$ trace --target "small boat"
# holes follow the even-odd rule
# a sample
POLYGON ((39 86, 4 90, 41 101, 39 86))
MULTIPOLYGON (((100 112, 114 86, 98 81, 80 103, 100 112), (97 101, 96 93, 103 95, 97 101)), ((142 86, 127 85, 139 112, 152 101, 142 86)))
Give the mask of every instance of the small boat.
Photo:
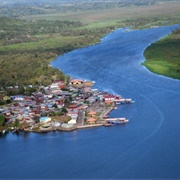
POLYGON ((102 124, 106 127, 109 127, 113 124, 107 123, 102 124))
POLYGON ((127 120, 117 121, 116 120, 115 124, 124 124, 130 121, 126 119, 127 120))
POLYGON ((6 132, 6 130, 3 130, 2 133, 5 134, 6 132))

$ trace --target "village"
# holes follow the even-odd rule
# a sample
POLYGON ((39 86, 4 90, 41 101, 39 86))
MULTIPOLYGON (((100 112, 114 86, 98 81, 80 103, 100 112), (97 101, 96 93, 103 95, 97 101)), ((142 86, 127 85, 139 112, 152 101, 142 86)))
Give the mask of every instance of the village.
POLYGON ((70 131, 83 128, 96 127, 100 126, 104 126, 108 127, 114 124, 124 124, 129 121, 125 117, 117 118, 109 118, 108 116, 111 111, 118 108, 116 107, 120 104, 129 104, 134 102, 131 98, 125 99, 118 95, 110 94, 106 92, 102 92, 97 89, 92 88, 95 82, 86 80, 76 79, 71 79, 69 85, 66 85, 65 81, 57 81, 53 82, 50 86, 46 87, 40 87, 38 91, 34 92, 31 96, 17 95, 11 96, 12 103, 0 107, 0 114, 4 117, 5 121, 5 125, 1 127, 0 132, 3 134, 9 131, 15 132, 19 131, 34 132, 64 131, 70 131))

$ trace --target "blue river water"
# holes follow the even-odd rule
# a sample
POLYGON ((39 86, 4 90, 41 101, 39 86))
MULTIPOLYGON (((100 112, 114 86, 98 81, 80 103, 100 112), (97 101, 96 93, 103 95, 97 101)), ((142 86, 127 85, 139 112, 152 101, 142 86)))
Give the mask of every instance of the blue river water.
POLYGON ((121 94, 123 97, 135 99, 135 104, 119 106, 117 110, 111 112, 110 117, 126 117, 130 121, 123 126, 103 127, 79 130, 67 133, 65 132, 55 132, 43 134, 32 133, 15 135, 10 133, 0 138, 0 179, 7 178, 22 178, 63 179, 67 178, 72 179, 91 179, 150 178, 154 179, 167 178, 180 179, 180 81, 152 73, 140 64, 145 60, 143 54, 144 50, 152 43, 171 33, 173 29, 180 27, 180 25, 174 25, 149 29, 137 30, 119 29, 104 37, 101 42, 95 45, 75 50, 59 57, 50 64, 60 69, 65 73, 77 78, 78 77, 96 81, 96 88, 112 93, 121 94))

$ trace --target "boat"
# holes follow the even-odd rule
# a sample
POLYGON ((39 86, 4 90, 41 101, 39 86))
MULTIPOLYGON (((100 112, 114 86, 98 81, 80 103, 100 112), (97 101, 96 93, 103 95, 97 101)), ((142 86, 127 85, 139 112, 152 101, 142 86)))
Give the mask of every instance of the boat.
POLYGON ((102 124, 106 127, 109 127, 113 124, 107 123, 102 124))
POLYGON ((118 120, 114 123, 117 124, 124 124, 130 121, 126 119, 124 120, 118 120))
POLYGON ((6 130, 3 130, 2 133, 5 134, 6 132, 6 130))
POLYGON ((114 120, 110 120, 106 122, 110 124, 112 125, 115 125, 124 124, 128 122, 129 122, 129 120, 123 117, 124 118, 118 118, 114 120))

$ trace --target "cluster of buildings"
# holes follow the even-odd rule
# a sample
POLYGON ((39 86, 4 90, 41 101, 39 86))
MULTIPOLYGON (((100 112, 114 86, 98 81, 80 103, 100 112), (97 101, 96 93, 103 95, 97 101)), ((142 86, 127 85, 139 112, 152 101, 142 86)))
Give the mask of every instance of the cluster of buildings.
POLYGON ((18 95, 10 97, 13 103, 0 107, 0 113, 3 114, 6 120, 6 124, 10 124, 17 120, 22 124, 26 124, 24 125, 24 129, 28 128, 32 130, 33 128, 37 128, 37 124, 41 124, 41 128, 57 127, 70 128, 74 126, 88 124, 95 124, 97 120, 97 113, 100 119, 104 117, 99 114, 104 113, 102 108, 104 108, 110 104, 114 103, 118 103, 131 102, 131 99, 124 99, 120 96, 114 95, 109 94, 105 92, 100 92, 96 89, 92 89, 91 86, 96 82, 89 81, 85 81, 78 79, 71 79, 69 86, 63 81, 59 81, 53 82, 50 86, 46 87, 42 87, 36 92, 35 92, 30 96, 18 95), (97 107, 96 106, 95 110, 91 108, 95 103, 97 107), (101 105, 101 111, 98 112, 98 109, 101 105))

